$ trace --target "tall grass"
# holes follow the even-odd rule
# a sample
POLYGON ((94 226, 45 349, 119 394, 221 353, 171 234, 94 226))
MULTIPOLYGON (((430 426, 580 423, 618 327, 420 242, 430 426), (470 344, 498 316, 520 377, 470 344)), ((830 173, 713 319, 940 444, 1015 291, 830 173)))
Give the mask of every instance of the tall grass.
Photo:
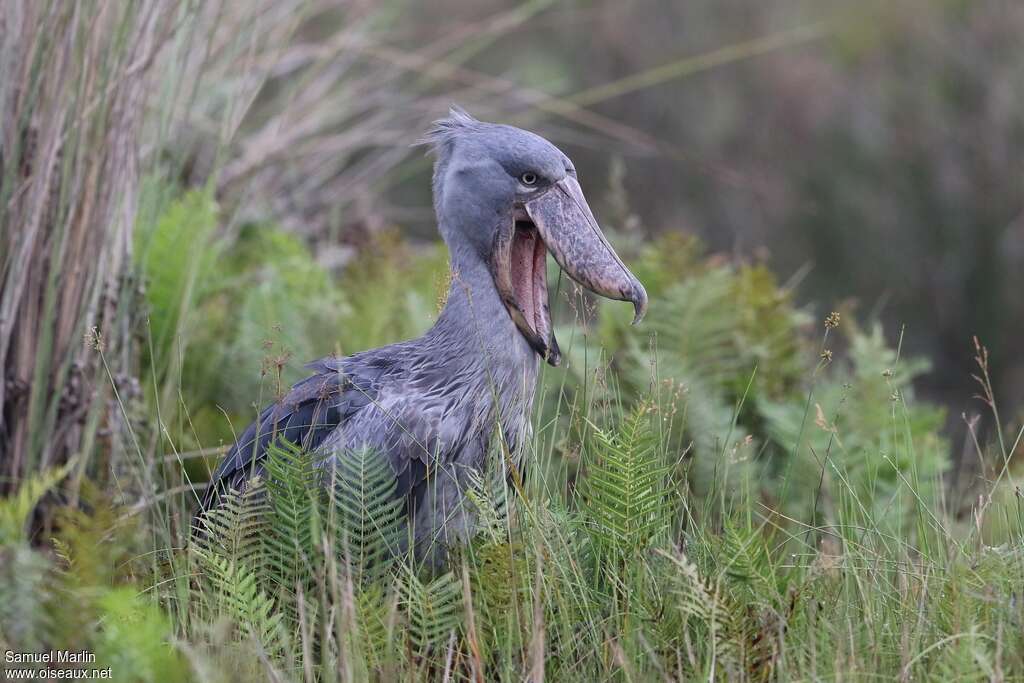
MULTIPOLYGON (((153 60, 166 41, 177 4, 157 1, 142 8, 123 3, 101 3, 91 6, 52 2, 48 3, 5 3, 0 13, 3 56, 0 77, 2 168, 0 211, 3 286, 0 295, 0 354, 6 374, 0 389, 0 461, 6 490, 27 474, 64 463, 74 453, 91 454, 99 440, 111 450, 122 450, 118 394, 131 394, 135 363, 136 286, 132 275, 131 244, 140 187, 139 152, 144 111, 140 106, 153 60), (82 340, 88 334, 106 349, 107 368, 82 340)), ((79 459, 79 475, 87 468, 89 457, 79 459)))
MULTIPOLYGON (((859 465, 823 452, 813 477, 790 472, 792 496, 813 499, 812 513, 797 519, 765 504, 765 486, 717 475, 702 494, 691 489, 694 462, 674 437, 688 431, 685 394, 662 404, 614 392, 609 412, 559 400, 527 449, 531 466, 522 480, 502 472, 502 457, 467 492, 481 527, 470 545, 455 549, 447 567, 434 574, 420 572, 411 558, 394 554, 395 513, 386 463, 354 452, 326 490, 315 481, 309 455, 290 449, 272 452, 269 479, 236 496, 205 522, 205 532, 182 550, 183 537, 152 526, 140 541, 118 527, 118 565, 141 595, 120 606, 125 615, 154 622, 151 640, 118 643, 108 654, 114 663, 163 659, 181 680, 717 680, 894 679, 1013 680, 1024 672, 1020 592, 1024 574, 1024 524, 1019 497, 998 478, 989 483, 972 519, 957 518, 934 493, 938 484, 912 469, 898 475, 898 492, 889 490, 886 471, 921 447, 909 426, 914 409, 901 394, 887 402, 892 419, 877 436, 891 450, 867 452, 878 466, 855 485, 859 465), (567 467, 564 424, 586 424, 574 448, 578 466, 567 467), (890 506, 901 508, 903 523, 893 525, 890 506)), ((69 523, 57 541, 62 591, 27 614, 16 631, 4 620, 4 639, 19 644, 34 629, 42 641, 92 647, 95 638, 56 627, 70 594, 86 615, 109 619, 101 581, 120 581, 95 568, 109 563, 89 541, 118 516, 69 523)), ((16 536, 32 503, 25 498, 4 502, 5 554, 23 545, 16 536)), ((857 437, 855 425, 828 418, 835 442, 857 437)), ((723 467, 738 463, 735 451, 715 456, 723 467)), ((185 516, 192 506, 171 502, 166 511, 185 516)), ((37 496, 52 480, 24 489, 37 496)), ((21 559, 22 582, 33 575, 21 559)))

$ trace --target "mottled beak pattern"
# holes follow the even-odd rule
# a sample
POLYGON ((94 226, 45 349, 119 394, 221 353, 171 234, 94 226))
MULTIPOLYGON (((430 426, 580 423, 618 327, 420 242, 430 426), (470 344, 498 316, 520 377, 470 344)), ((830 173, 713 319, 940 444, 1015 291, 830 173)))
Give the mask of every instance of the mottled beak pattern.
POLYGON ((644 317, 648 303, 648 296, 643 286, 624 264, 601 231, 575 177, 570 175, 555 184, 541 196, 526 203, 525 209, 554 258, 571 278, 593 292, 607 298, 632 302, 634 306, 634 325, 644 317))

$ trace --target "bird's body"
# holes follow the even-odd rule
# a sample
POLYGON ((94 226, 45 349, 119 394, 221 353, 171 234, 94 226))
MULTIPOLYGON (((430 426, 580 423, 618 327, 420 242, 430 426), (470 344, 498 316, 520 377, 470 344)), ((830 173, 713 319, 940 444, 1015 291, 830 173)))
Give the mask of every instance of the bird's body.
POLYGON ((409 513, 415 517, 416 544, 438 550, 457 538, 463 540, 473 525, 459 505, 468 469, 481 470, 494 438, 500 435, 511 453, 518 453, 530 430, 529 413, 532 405, 540 359, 516 331, 495 292, 477 292, 472 301, 455 281, 438 323, 422 337, 340 358, 328 357, 308 365, 315 374, 300 382, 250 426, 213 476, 227 488, 241 489, 251 476, 263 473, 258 462, 272 438, 279 437, 326 455, 320 462, 323 467, 350 449, 369 448, 387 457, 398 482, 397 494, 407 499, 409 513), (463 310, 477 313, 482 324, 474 331, 461 324, 463 310))
POLYGON ((293 442, 319 455, 318 462, 325 467, 354 450, 367 448, 387 459, 396 478, 398 495, 405 500, 417 556, 436 564, 452 542, 466 540, 473 528, 473 510, 463 502, 469 472, 480 472, 500 441, 514 457, 521 457, 530 433, 530 415, 541 358, 557 364, 558 350, 551 330, 544 268, 546 246, 573 277, 602 294, 632 300, 641 314, 647 297, 598 232, 596 240, 588 224, 577 241, 563 237, 556 213, 568 211, 593 218, 580 195, 569 160, 549 143, 524 131, 477 122, 459 111, 439 123, 431 139, 438 153, 434 192, 440 227, 451 252, 452 279, 445 305, 435 325, 421 337, 341 358, 329 357, 309 365, 315 374, 297 384, 245 431, 214 474, 203 508, 214 506, 223 490, 241 489, 252 476, 260 474, 269 443, 277 438, 293 442), (519 184, 545 173, 569 188, 561 199, 536 202, 500 193, 502 178, 483 154, 486 168, 480 168, 485 133, 498 139, 494 155, 509 155, 509 145, 528 147, 518 155, 542 157, 520 161, 538 170, 517 174, 500 164, 519 184), (588 268, 586 249, 596 251, 588 268))

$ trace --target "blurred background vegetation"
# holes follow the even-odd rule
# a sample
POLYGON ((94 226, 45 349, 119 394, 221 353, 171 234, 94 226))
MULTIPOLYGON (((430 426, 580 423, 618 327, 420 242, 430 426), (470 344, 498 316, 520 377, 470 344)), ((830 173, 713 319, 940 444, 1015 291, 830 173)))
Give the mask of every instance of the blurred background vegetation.
MULTIPOLYGON (((969 519, 979 491, 1010 501, 1024 397, 1023 307, 1015 301, 1024 284, 1024 119, 1018 106, 1024 97, 1024 6, 1010 0, 914 0, 850 3, 839 0, 734 0, 337 2, 331 0, 20 2, 0 7, 0 354, 5 364, 0 390, 0 490, 17 498, 5 531, 7 643, 65 642, 99 648, 75 624, 34 622, 46 603, 75 593, 84 614, 144 623, 156 634, 185 631, 186 607, 170 617, 126 591, 79 595, 70 586, 158 581, 186 536, 196 484, 257 411, 303 373, 302 363, 332 352, 347 353, 413 336, 430 327, 446 289, 447 265, 430 206, 430 161, 412 143, 453 102, 480 118, 531 127, 572 156, 596 215, 653 297, 648 321, 633 329, 622 311, 582 296, 553 268, 555 316, 567 363, 546 373, 536 423, 550 488, 572 490, 595 425, 612 425, 624 406, 647 400, 675 422, 658 443, 682 465, 681 489, 696 502, 743 496, 768 518, 828 524, 841 514, 840 489, 857 492, 876 530, 914 538, 926 510, 938 509, 994 546, 1019 533, 1020 515, 969 519), (91 515, 36 515, 29 527, 37 542, 57 533, 58 557, 67 564, 118 525, 114 552, 96 565, 83 561, 46 591, 53 567, 26 547, 18 521, 46 495, 91 515), (822 324, 833 310, 842 324, 822 324)), ((136 669, 169 665, 157 654, 136 669)))

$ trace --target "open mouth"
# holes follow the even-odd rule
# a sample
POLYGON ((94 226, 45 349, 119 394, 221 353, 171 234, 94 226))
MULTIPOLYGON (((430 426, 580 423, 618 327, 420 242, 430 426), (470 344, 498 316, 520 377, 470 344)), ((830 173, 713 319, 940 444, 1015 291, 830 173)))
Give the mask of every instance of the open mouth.
POLYGON ((546 260, 547 247, 537 227, 524 211, 517 210, 513 217, 511 229, 500 230, 495 252, 495 279, 504 302, 512 318, 534 350, 552 365, 557 365, 561 357, 552 332, 548 297, 546 260))
POLYGON ((491 253, 491 269, 496 287, 513 321, 533 349, 551 365, 558 366, 560 355, 551 324, 546 277, 546 255, 549 251, 557 263, 570 278, 595 294, 611 299, 629 301, 634 304, 634 323, 639 322, 647 308, 648 298, 643 286, 625 266, 600 230, 574 175, 569 174, 549 188, 521 204, 516 204, 510 216, 497 226, 491 253))

